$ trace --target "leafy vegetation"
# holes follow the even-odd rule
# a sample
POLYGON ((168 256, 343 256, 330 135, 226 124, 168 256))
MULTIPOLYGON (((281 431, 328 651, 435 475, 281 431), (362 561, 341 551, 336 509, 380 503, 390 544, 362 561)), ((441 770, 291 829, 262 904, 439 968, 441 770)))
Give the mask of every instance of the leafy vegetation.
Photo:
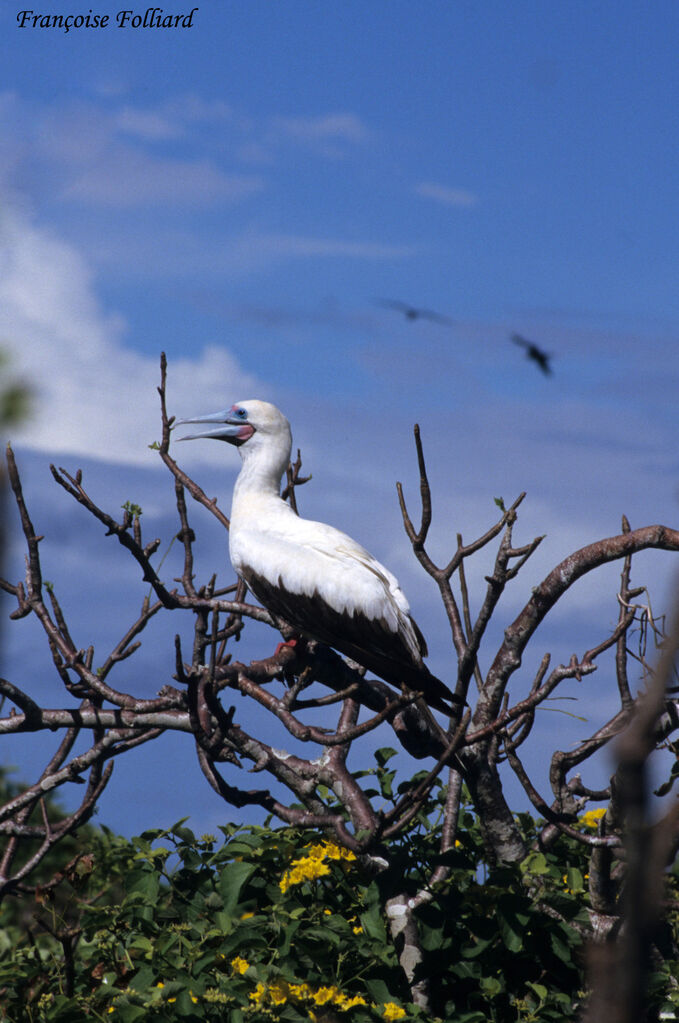
MULTIPOLYGON (((478 821, 466 800, 455 845, 445 856, 451 871, 417 913, 423 960, 419 968, 431 978, 434 1016, 413 1005, 383 913, 391 892, 418 891, 438 852, 446 791, 440 786, 410 833, 389 844, 388 869, 377 874, 351 853, 316 833, 293 827, 223 827, 220 842, 213 836, 196 837, 181 821, 168 831, 153 830, 129 841, 103 829, 89 829, 78 859, 65 869, 56 888, 35 888, 31 915, 17 915, 15 899, 5 900, 0 921, 0 1010, 3 1019, 26 1023, 80 1023, 86 1021, 274 1021, 440 1019, 457 1023, 552 1023, 578 1018, 583 1003, 583 937, 588 931, 588 884, 586 847, 563 835, 548 853, 534 847, 519 866, 486 866, 478 821)), ((675 912, 664 930, 665 947, 652 983, 656 1005, 679 1008, 676 959, 679 919, 675 912)), ((536 824, 528 814, 517 820, 528 845, 536 838, 536 824)), ((580 820, 582 829, 596 827, 596 811, 580 820)), ((374 772, 385 786, 391 783, 383 765, 374 772)))

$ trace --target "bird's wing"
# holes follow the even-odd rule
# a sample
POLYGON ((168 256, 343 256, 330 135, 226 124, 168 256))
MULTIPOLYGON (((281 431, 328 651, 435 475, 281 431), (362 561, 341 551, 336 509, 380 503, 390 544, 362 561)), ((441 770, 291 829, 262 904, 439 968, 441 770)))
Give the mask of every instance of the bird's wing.
MULTIPOLYGON (((413 690, 421 691, 427 703, 449 715, 457 698, 446 685, 430 673, 421 659, 413 660, 400 632, 394 633, 387 628, 383 620, 369 619, 359 611, 351 615, 340 612, 325 602, 317 592, 310 594, 291 594, 283 587, 245 567, 242 571, 242 576, 254 594, 267 608, 293 625, 298 631, 339 651, 398 688, 407 686, 413 690)), ((419 631, 411 620, 417 636, 419 631)))
POLYGON ((242 527, 232 539, 231 554, 234 566, 259 601, 274 614, 284 619, 300 632, 338 650, 393 685, 421 691, 428 703, 447 714, 451 712, 450 703, 456 699, 447 686, 429 672, 422 659, 427 650, 423 635, 410 615, 407 601, 393 575, 352 539, 329 526, 296 519, 292 531, 285 520, 283 532, 242 527), (292 540, 289 532, 298 534, 292 540))
POLYGON ((448 317, 432 310, 409 305, 401 301, 384 299, 386 300, 378 300, 381 307, 394 309, 402 312, 411 319, 423 318, 441 324, 448 325, 452 325, 453 321, 448 317))
MULTIPOLYGON (((284 522, 281 530, 272 529, 244 528, 231 538, 231 555, 235 569, 247 580, 248 574, 258 576, 261 591, 265 584, 286 594, 287 613, 280 609, 276 612, 296 625, 296 615, 290 611, 292 602, 299 614, 307 602, 297 598, 313 598, 317 609, 322 602, 328 609, 328 619, 343 621, 345 631, 352 621, 358 626, 359 620, 377 625, 393 638, 399 634, 412 661, 417 662, 426 654, 426 644, 411 617, 408 602, 395 577, 364 548, 345 534, 325 524, 296 519, 284 522)), ((267 604, 254 585, 252 590, 267 604)), ((357 629, 363 634, 367 625, 357 629)), ((310 624, 305 627, 313 633, 310 624)))
POLYGON ((422 309, 417 311, 419 316, 442 325, 452 325, 452 319, 444 315, 431 310, 422 309))
POLYGON ((532 344, 520 335, 516 334, 511 334, 511 341, 517 345, 522 347, 527 350, 532 344))

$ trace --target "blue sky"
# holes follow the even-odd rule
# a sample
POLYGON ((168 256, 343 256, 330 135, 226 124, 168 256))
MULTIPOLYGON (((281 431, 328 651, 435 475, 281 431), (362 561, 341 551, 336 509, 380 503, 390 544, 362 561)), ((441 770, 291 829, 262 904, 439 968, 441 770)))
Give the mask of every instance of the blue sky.
MULTIPOLYGON (((546 532, 549 538, 506 602, 506 625, 540 577, 571 549, 618 530, 623 511, 634 525, 678 521, 677 395, 679 382, 678 79, 679 10, 673 3, 413 3, 202 2, 190 30, 18 28, 13 0, 0 8, 0 339, 37 395, 32 422, 14 437, 48 561, 82 644, 112 645, 111 623, 127 619, 126 586, 140 587, 132 566, 51 486, 47 464, 82 465, 97 496, 114 511, 127 498, 142 504, 149 534, 172 534, 172 486, 146 445, 157 436, 158 353, 169 353, 171 410, 178 415, 207 412, 255 395, 275 401, 287 414, 314 481, 304 494, 303 512, 351 531, 397 572, 429 639, 435 671, 450 671, 445 626, 434 595, 409 554, 394 495, 396 478, 417 496, 411 429, 421 423, 435 489, 434 550, 444 556, 461 530, 467 540, 494 520, 493 497, 528 491, 518 539, 546 532), (553 354, 554 375, 546 379, 508 339, 517 330, 553 354), (409 322, 380 299, 401 300, 445 314, 453 323, 409 322), (107 577, 101 615, 93 614, 92 558, 107 577)), ((139 767, 118 766, 101 818, 127 831, 190 814, 207 827, 225 814, 178 743, 169 754, 144 754, 146 788, 138 787, 139 767), (166 783, 168 757, 187 784, 187 794, 166 783)), ((600 583, 580 585, 543 645, 561 659, 582 646, 603 606, 602 629, 617 615, 614 571, 600 583)), ((208 443, 181 450, 183 462, 227 508, 238 457, 208 443)), ((47 686, 37 640, 28 642, 25 623, 6 635, 5 675, 47 686)), ((154 690, 163 636, 147 644, 131 682, 154 690)), ((610 682, 603 670, 580 696, 592 713, 605 713, 610 682)), ((640 561, 661 602, 667 593, 668 561, 650 556, 640 561)), ((227 569, 225 540, 209 532, 204 565, 227 569)), ((46 0, 36 14, 76 12, 54 0, 46 0)), ((90 8, 113 19, 121 6, 102 0, 90 8)), ((18 538, 10 562, 15 575, 22 571, 18 538)))

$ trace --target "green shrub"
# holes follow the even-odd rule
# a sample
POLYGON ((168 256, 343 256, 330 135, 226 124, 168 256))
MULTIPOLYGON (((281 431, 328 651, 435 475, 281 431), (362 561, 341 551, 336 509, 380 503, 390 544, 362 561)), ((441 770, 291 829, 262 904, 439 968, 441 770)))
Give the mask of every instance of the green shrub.
MULTIPOLYGON (((383 847, 385 869, 378 871, 331 840, 294 828, 224 826, 222 842, 209 835, 197 838, 183 823, 126 840, 105 829, 87 829, 86 852, 65 874, 56 891, 38 889, 29 912, 25 895, 22 914, 17 914, 15 900, 7 900, 0 915, 0 1018, 17 1023, 79 1023, 83 1021, 227 1021, 389 1020, 426 1018, 409 1000, 410 994, 388 931, 384 907, 393 894, 420 891, 433 866, 444 861, 450 869, 446 880, 431 890, 418 915, 424 971, 430 978, 436 1018, 455 1023, 555 1023, 578 1018, 584 998, 583 954, 589 921, 586 848, 564 837, 548 852, 532 851, 519 867, 487 868, 476 816, 464 809, 455 847, 442 858, 438 852, 440 809, 446 792, 442 788, 410 833, 383 847)), ((666 946, 652 984, 655 1002, 671 1007, 676 986, 676 918, 666 925, 666 946)), ((528 843, 535 837, 536 825, 528 814, 518 818, 528 843)))

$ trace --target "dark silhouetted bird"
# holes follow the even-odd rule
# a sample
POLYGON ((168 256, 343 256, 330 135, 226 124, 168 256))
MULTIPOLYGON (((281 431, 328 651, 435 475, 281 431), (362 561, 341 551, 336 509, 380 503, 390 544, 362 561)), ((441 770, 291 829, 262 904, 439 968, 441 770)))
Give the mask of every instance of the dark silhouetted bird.
POLYGON ((449 318, 433 311, 415 307, 399 301, 393 300, 379 300, 379 304, 385 308, 390 308, 401 312, 407 320, 414 321, 418 319, 423 319, 438 323, 442 325, 452 325, 453 321, 449 318))
POLYGON ((526 357, 535 362, 539 369, 546 375, 552 375, 552 370, 550 364, 551 355, 543 350, 537 345, 518 334, 512 334, 511 338, 512 342, 521 347, 526 351, 526 357))

